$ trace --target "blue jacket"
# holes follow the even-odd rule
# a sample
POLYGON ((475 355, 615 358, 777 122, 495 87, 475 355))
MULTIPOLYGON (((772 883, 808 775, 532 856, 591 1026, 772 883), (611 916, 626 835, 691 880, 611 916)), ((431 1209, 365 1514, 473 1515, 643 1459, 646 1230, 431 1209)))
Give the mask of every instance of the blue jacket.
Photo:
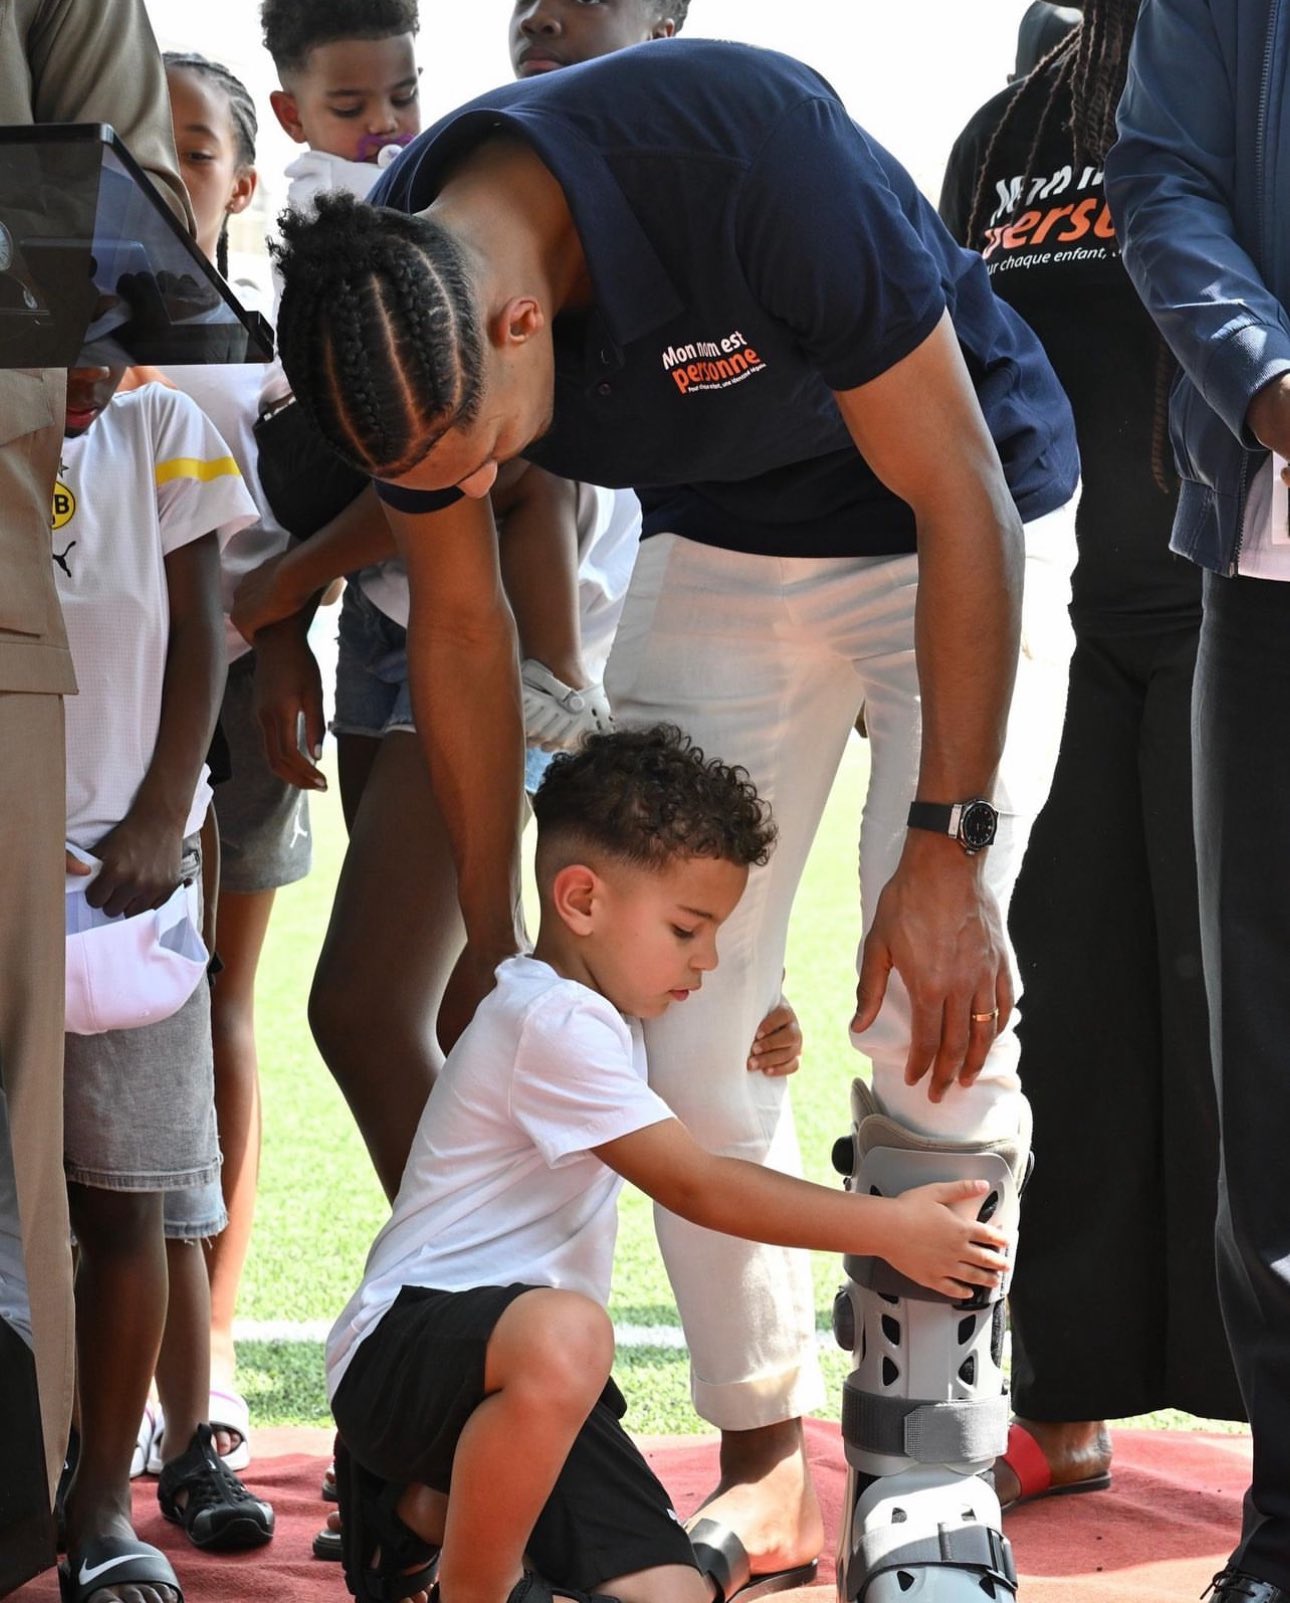
POLYGON ((1146 0, 1137 25, 1127 85, 1118 113, 1120 138, 1106 161, 1106 183, 1127 270, 1183 369, 1171 399, 1171 437, 1183 482, 1172 542, 1175 550, 1214 572, 1235 573, 1248 485, 1268 455, 1244 426, 1249 403, 1259 389, 1290 368, 1290 215, 1276 197, 1290 194, 1290 0, 1146 0))

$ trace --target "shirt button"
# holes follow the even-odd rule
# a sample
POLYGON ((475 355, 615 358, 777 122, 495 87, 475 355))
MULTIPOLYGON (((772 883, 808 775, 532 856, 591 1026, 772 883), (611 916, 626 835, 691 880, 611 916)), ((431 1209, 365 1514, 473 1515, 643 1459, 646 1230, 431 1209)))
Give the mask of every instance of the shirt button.
POLYGON ((609 397, 612 393, 612 385, 606 381, 602 381, 596 387, 596 393, 602 397, 609 397))

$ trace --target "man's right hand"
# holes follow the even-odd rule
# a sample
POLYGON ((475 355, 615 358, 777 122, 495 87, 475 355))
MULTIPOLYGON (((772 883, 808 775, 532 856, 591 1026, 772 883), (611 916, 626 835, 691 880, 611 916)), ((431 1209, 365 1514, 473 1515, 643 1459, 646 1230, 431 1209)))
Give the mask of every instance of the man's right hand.
POLYGON ((301 617, 292 617, 257 632, 253 700, 254 714, 261 728, 269 768, 282 780, 302 790, 326 791, 328 782, 315 764, 321 757, 325 730, 321 678, 317 663, 307 642, 305 625, 301 617), (303 723, 303 752, 301 748, 301 719, 303 723))
MULTIPOLYGON (((1290 373, 1284 373, 1256 393, 1249 407, 1246 420, 1250 430, 1263 445, 1281 457, 1290 459, 1290 373)), ((1282 471, 1283 481, 1290 485, 1290 467, 1282 471)))

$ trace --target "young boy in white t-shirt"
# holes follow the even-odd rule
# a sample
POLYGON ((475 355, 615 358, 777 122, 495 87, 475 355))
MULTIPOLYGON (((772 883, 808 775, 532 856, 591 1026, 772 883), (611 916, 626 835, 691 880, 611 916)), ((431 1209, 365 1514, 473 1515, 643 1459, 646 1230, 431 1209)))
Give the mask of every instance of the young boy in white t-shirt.
MULTIPOLYGON (((774 840, 768 814, 743 772, 707 758, 676 729, 666 727, 594 737, 577 754, 557 757, 535 799, 541 927, 533 955, 506 961, 427 1102, 391 1218, 371 1249, 362 1283, 333 1328, 327 1346, 328 1387, 343 1444, 338 1453, 349 1587, 360 1599, 411 1597, 426 1587, 439 1545, 435 1603, 536 1603, 593 1592, 631 1603, 707 1603, 714 1596, 664 1491, 621 1426, 624 1402, 610 1378, 614 1336, 607 1312, 619 1188, 626 1177, 667 1208, 712 1230, 833 1252, 880 1256, 918 1283, 961 1298, 1005 1273, 1007 1236, 973 1217, 988 1186, 979 1180, 923 1187, 893 1198, 847 1194, 702 1150, 647 1084, 640 1021, 682 1004, 717 964, 717 933, 774 840)), ((808 1582, 813 1565, 779 1582, 808 1582)))
MULTIPOLYGON (((64 447, 53 503, 51 556, 79 688, 66 707, 69 932, 123 916, 132 924, 106 926, 130 952, 110 991, 70 987, 65 1056, 64 1158, 72 1223, 80 1253, 77 1287, 79 1458, 65 1498, 68 1562, 62 1576, 66 1603, 101 1603, 130 1589, 142 1603, 168 1603, 178 1592, 165 1555, 136 1537, 130 1523, 129 1470, 168 1306, 162 1201, 167 1191, 217 1179, 220 1163, 213 1104, 209 1004, 200 939, 200 826, 211 796, 204 763, 225 677, 218 547, 258 515, 225 443, 193 401, 158 384, 116 396, 122 368, 88 368, 69 371, 64 447), (178 947, 187 955, 186 982, 159 1005, 155 993, 160 974, 173 975, 178 947), (134 1012, 122 1011, 123 980, 138 996, 134 1012)), ((203 1547, 246 1546, 269 1539, 274 1516, 221 1465, 207 1423, 206 1366, 196 1362, 189 1394, 166 1397, 168 1457, 158 1491, 163 1512, 203 1547)))

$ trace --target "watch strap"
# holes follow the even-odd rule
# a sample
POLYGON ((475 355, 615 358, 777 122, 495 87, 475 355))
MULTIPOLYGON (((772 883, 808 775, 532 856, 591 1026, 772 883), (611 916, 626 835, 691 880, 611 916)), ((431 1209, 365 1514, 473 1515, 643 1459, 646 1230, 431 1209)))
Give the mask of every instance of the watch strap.
POLYGON ((957 838, 959 821, 964 803, 944 804, 914 801, 910 806, 907 823, 909 828, 916 828, 957 838))

